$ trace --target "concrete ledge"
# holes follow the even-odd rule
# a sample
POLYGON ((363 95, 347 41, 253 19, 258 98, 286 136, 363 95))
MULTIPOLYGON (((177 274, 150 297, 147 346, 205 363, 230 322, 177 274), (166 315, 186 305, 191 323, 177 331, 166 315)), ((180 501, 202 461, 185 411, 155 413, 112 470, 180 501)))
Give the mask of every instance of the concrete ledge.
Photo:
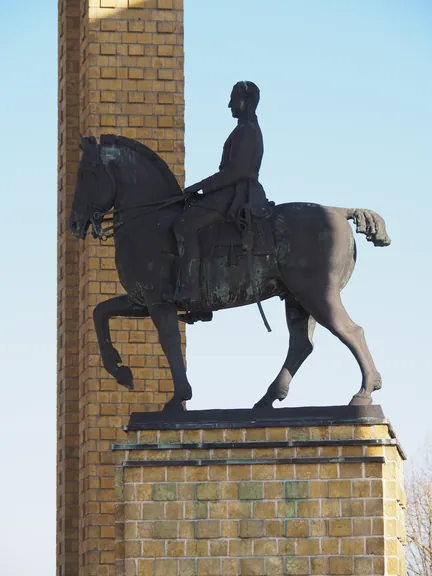
MULTIPOLYGON (((298 458, 280 458, 276 459, 268 458, 240 459, 200 459, 180 460, 170 459, 169 466, 196 466, 249 465, 300 464, 339 464, 366 463, 372 463, 385 464, 385 457, 368 457, 340 457, 328 458, 324 457, 298 458)), ((124 462, 124 467, 154 467, 167 466, 167 460, 129 460, 124 462)))

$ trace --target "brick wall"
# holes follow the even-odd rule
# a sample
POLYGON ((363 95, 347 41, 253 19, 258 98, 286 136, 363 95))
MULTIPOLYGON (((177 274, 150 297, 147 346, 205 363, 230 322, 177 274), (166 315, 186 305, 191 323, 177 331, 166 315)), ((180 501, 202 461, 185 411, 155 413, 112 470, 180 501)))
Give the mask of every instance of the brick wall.
POLYGON ((80 0, 60 0, 59 9, 58 126, 58 317, 57 439, 57 563, 59 576, 76 576, 78 572, 78 556, 79 516, 78 500, 79 442, 79 363, 78 359, 79 337, 78 333, 79 323, 79 247, 77 239, 67 233, 67 222, 73 198, 75 179, 79 161, 79 152, 77 145, 79 138, 79 46, 80 28, 79 24, 80 0))
POLYGON ((151 320, 115 319, 110 324, 114 343, 125 363, 131 365, 135 379, 135 389, 132 393, 120 387, 102 368, 91 314, 97 303, 122 292, 115 269, 113 244, 109 242, 103 244, 90 238, 79 243, 69 235, 66 228, 79 158, 79 132, 87 136, 113 133, 134 138, 146 144, 163 156, 182 185, 184 178, 183 2, 177 0, 60 0, 60 57, 59 194, 59 411, 58 574, 64 576, 89 575, 107 576, 115 574, 114 501, 114 470, 111 443, 122 438, 122 427, 132 410, 157 410, 169 397, 172 387, 169 371, 151 320))
POLYGON ((117 499, 118 574, 130 576, 186 576, 353 575, 405 575, 403 510, 405 499, 403 484, 403 459, 387 425, 370 426, 331 426, 284 428, 259 428, 204 430, 152 430, 128 433, 129 446, 117 446, 117 499), (258 449, 251 442, 260 442, 258 449))

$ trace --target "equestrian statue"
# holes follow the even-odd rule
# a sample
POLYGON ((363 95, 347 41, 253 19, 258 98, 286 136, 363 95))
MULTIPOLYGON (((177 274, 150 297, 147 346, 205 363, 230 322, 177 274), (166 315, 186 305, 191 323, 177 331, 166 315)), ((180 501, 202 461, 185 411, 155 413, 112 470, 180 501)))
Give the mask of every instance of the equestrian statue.
POLYGON ((163 411, 180 411, 192 396, 181 348, 178 320, 189 323, 211 320, 213 311, 257 303, 268 330, 270 330, 260 302, 277 295, 284 301, 290 341, 286 359, 280 371, 255 409, 271 408, 274 401, 286 398, 292 378, 313 349, 312 339, 316 321, 327 328, 349 348, 358 362, 362 376, 361 387, 351 400, 350 405, 367 405, 372 403, 371 393, 381 388, 381 379, 366 343, 362 328, 351 321, 341 301, 340 292, 350 278, 356 262, 356 246, 349 220, 354 220, 357 230, 376 246, 388 246, 390 242, 383 218, 371 210, 329 207, 310 203, 288 203, 277 205, 268 201, 259 179, 263 150, 263 140, 256 113, 260 95, 258 87, 253 82, 238 82, 232 90, 229 106, 237 125, 225 143, 219 171, 182 191, 175 177, 163 160, 148 147, 132 139, 114 135, 101 135, 99 144, 94 137, 81 138, 82 154, 70 218, 70 231, 83 240, 91 228, 94 238, 114 237, 117 272, 126 293, 98 304, 94 310, 94 322, 104 368, 122 385, 133 390, 132 373, 110 341, 109 319, 116 316, 151 318, 158 332, 160 343, 169 363, 175 392, 163 411))

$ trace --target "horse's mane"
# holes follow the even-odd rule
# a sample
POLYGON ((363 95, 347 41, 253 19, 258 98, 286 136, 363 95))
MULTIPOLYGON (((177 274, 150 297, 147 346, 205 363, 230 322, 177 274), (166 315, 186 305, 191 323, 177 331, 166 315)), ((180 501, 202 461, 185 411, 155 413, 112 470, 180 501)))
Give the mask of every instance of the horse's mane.
POLYGON ((103 146, 124 146, 136 152, 147 160, 154 164, 155 167, 159 170, 169 186, 177 190, 178 194, 183 194, 176 178, 165 161, 149 147, 133 139, 112 134, 106 134, 100 136, 100 144, 103 146))

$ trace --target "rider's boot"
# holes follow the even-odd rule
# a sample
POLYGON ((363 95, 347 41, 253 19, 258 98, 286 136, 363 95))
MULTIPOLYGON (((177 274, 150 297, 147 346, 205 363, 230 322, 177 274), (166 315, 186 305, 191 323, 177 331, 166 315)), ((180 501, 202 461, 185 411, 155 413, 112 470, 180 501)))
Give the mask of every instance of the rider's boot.
POLYGON ((180 275, 175 295, 175 301, 185 305, 190 310, 195 310, 199 307, 201 299, 200 290, 200 260, 195 258, 191 260, 187 257, 187 252, 180 259, 180 275))
POLYGON ((174 300, 186 308, 187 312, 199 310, 201 298, 200 291, 200 249, 197 236, 197 231, 185 230, 184 221, 177 226, 175 226, 174 231, 177 242, 179 258, 179 274, 175 293, 174 300))

